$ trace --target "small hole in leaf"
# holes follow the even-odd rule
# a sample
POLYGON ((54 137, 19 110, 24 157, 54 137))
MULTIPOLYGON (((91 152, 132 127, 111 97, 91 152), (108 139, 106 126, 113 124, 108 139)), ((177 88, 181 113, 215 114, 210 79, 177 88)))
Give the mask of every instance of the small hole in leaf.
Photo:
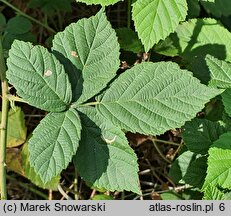
POLYGON ((80 56, 78 56, 76 51, 71 51, 71 56, 78 58, 80 56))
POLYGON ((52 71, 51 70, 47 70, 43 73, 45 74, 43 75, 47 77, 52 75, 52 71))
POLYGON ((108 139, 103 136, 102 135, 103 140, 108 144, 112 144, 114 141, 115 143, 115 141, 117 137, 118 136, 114 136, 114 138, 112 139, 108 139))

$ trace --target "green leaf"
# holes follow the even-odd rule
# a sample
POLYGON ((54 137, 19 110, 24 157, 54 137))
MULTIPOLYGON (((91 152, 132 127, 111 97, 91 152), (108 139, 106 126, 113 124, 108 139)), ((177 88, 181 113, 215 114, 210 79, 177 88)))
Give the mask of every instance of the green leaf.
POLYGON ((24 176, 29 179, 32 183, 44 189, 58 190, 57 189, 60 179, 60 177, 59 175, 52 178, 51 180, 44 184, 40 177, 35 171, 33 167, 31 167, 29 159, 28 143, 25 143, 23 146, 21 153, 21 157, 22 165, 24 172, 24 176))
POLYGON ((28 33, 20 34, 16 34, 16 35, 9 33, 5 33, 4 36, 2 44, 3 42, 3 48, 7 50, 9 50, 10 49, 12 44, 14 41, 15 40, 19 40, 23 41, 28 42, 36 43, 36 36, 31 32, 26 32, 28 33))
POLYGON ((123 129, 133 132, 138 132, 144 134, 161 134, 170 129, 180 127, 187 121, 193 118, 204 106, 204 104, 221 92, 220 90, 209 88, 203 85, 186 70, 181 70, 177 64, 169 62, 150 63, 150 62, 139 64, 128 70, 112 83, 110 87, 102 96, 98 101, 97 110, 115 125, 123 129))
POLYGON ((208 68, 206 64, 205 57, 208 54, 220 59, 231 61, 231 33, 220 24, 217 20, 208 18, 206 19, 193 19, 183 23, 178 26, 175 33, 170 35, 170 38, 168 38, 168 43, 164 42, 160 43, 156 48, 155 46, 155 51, 161 54, 170 56, 177 55, 182 57, 188 65, 186 66, 192 70, 193 70, 194 75, 200 79, 203 83, 207 83, 210 79, 210 74, 208 68), (169 42, 170 39, 173 42, 169 42))
POLYGON ((231 192, 230 191, 226 193, 224 193, 224 200, 231 200, 231 192))
POLYGON ((195 153, 202 154, 207 154, 209 149, 213 142, 217 140, 221 134, 225 133, 226 131, 224 127, 222 126, 217 122, 213 122, 205 119, 200 119, 196 118, 191 121, 186 123, 184 127, 184 130, 182 135, 183 139, 187 146, 189 150, 195 153))
POLYGON ((183 178, 186 174, 188 169, 193 161, 197 158, 197 155, 194 153, 190 151, 185 151, 187 152, 184 152, 179 156, 177 158, 173 163, 170 169, 169 174, 170 178, 176 183, 186 183, 183 180, 183 178))
POLYGON ((188 16, 186 17, 190 18, 194 18, 199 16, 200 14, 200 7, 199 0, 187 0, 188 8, 188 16))
POLYGON ((164 200, 184 200, 180 195, 175 192, 165 192, 161 194, 161 199, 164 200))
POLYGON ((206 58, 206 62, 208 67, 211 74, 211 79, 209 83, 210 86, 213 86, 221 88, 231 88, 231 64, 227 62, 220 60, 210 55, 207 55, 206 58))
MULTIPOLYGON (((196 56, 201 56, 205 57, 208 53, 209 54, 216 57, 220 59, 225 59, 231 62, 231 52, 228 51, 231 49, 231 33, 220 24, 217 20, 209 18, 203 19, 192 19, 187 22, 184 22, 177 27, 175 34, 171 34, 170 38, 175 46, 174 48, 172 45, 172 52, 178 52, 178 54, 188 60, 192 60, 196 56)), ((160 53, 166 55, 168 54, 163 49, 160 53)))
MULTIPOLYGON (((24 143, 26 140, 27 129, 25 123, 24 114, 20 107, 15 107, 15 109, 10 109, 10 111, 8 113, 7 135, 7 147, 16 147, 24 143)), ((0 113, 0 122, 1 120, 1 111, 0 113)), ((1 133, 0 136, 1 138, 1 133)))
POLYGON ((207 164, 207 157, 203 156, 205 157, 199 157, 193 161, 192 162, 189 166, 186 173, 182 178, 185 183, 193 186, 198 188, 202 188, 206 176, 207 164))
POLYGON ((226 88, 225 93, 224 91, 221 95, 222 97, 222 101, 224 105, 224 108, 226 112, 229 116, 230 118, 231 116, 231 88, 227 89, 226 88))
POLYGON ((186 151, 181 154, 173 163, 170 169, 169 174, 170 177, 175 183, 188 184, 197 188, 201 188, 203 184, 206 175, 207 165, 207 157, 196 154, 190 151, 186 151))
POLYGON ((125 190, 134 192, 140 195, 140 190, 138 182, 138 169, 137 158, 134 152, 128 144, 128 142, 123 132, 118 128, 111 124, 111 122, 99 115, 94 108, 88 107, 90 108, 79 108, 81 121, 82 121, 82 129, 80 145, 75 156, 75 164, 81 177, 86 181, 92 184, 93 187, 114 191, 116 190, 120 191, 125 190))
POLYGON ((203 195, 199 190, 195 188, 196 189, 192 188, 189 188, 187 189, 188 188, 184 189, 181 195, 185 200, 202 200, 203 195))
POLYGON ((12 46, 11 50, 9 52, 9 57, 7 61, 8 70, 6 75, 9 81, 17 90, 17 94, 21 97, 31 105, 48 111, 52 111, 57 112, 65 110, 68 106, 71 101, 72 96, 71 87, 68 77, 64 70, 64 68, 54 56, 50 53, 44 47, 38 46, 34 46, 30 43, 26 43, 21 41, 15 41, 12 46))
POLYGON ((20 16, 16 16, 12 18, 8 21, 8 22, 6 26, 6 29, 5 30, 11 34, 22 34, 26 33, 30 31, 32 27, 32 25, 31 21, 24 17, 20 16))
POLYGON ((203 199, 206 200, 224 200, 224 193, 217 188, 217 187, 210 185, 209 184, 206 188, 205 192, 204 190, 204 195, 203 199))
POLYGON ((224 110, 224 106, 222 102, 221 97, 218 96, 213 99, 208 103, 207 102, 206 106, 204 110, 203 109, 205 118, 211 121, 220 121, 222 118, 224 110))
POLYGON ((113 197, 108 195, 102 194, 97 194, 99 195, 96 195, 90 199, 94 200, 113 200, 113 197))
MULTIPOLYGON (((171 37, 167 37, 165 40, 161 41, 157 44, 156 44, 154 48, 155 52, 162 54, 167 56, 174 57, 179 55, 179 53, 176 47, 177 47, 177 45, 174 40, 172 35, 176 36, 174 35, 176 34, 172 34, 171 37)), ((177 39, 176 40, 177 42, 177 39)))
POLYGON ((51 15, 57 11, 55 10, 62 11, 71 11, 71 1, 73 0, 30 0, 28 4, 28 7, 31 8, 35 8, 39 7, 45 14, 50 15, 51 15))
POLYGON ((144 46, 146 52, 148 52, 151 47, 162 39, 164 39, 172 32, 174 32, 180 21, 184 20, 187 14, 187 4, 186 0, 173 0, 169 1, 163 0, 138 0, 133 4, 132 11, 132 17, 134 21, 136 31, 138 32, 138 35, 142 42, 144 46))
POLYGON ((105 13, 102 10, 94 16, 87 19, 85 18, 80 20, 76 23, 73 23, 66 28, 63 32, 59 32, 55 37, 53 41, 53 50, 66 67, 66 71, 69 71, 70 79, 72 83, 73 97, 73 102, 78 99, 77 103, 81 103, 85 101, 99 93, 115 75, 119 67, 119 46, 116 35, 115 30, 112 29, 111 25, 107 20, 105 13))
POLYGON ((0 13, 0 32, 4 32, 6 25, 6 19, 4 15, 2 14, 4 13, 0 13))
POLYGON ((6 151, 6 159, 7 171, 12 171, 21 175, 24 176, 24 170, 22 165, 21 150, 18 148, 7 148, 6 151))
POLYGON ((224 110, 222 113, 222 117, 220 123, 225 127, 227 131, 231 131, 231 117, 229 117, 229 116, 224 110))
POLYGON ((43 183, 46 183, 59 174, 62 170, 66 168, 71 160, 77 149, 79 145, 81 125, 78 113, 73 109, 67 110, 69 111, 58 113, 49 113, 40 123, 33 132, 33 135, 29 142, 30 163, 32 167, 34 167, 36 173, 39 174, 43 183))
POLYGON ((230 0, 200 0, 201 3, 207 12, 212 14, 217 17, 221 17, 222 15, 226 16, 231 15, 231 4, 230 0))
POLYGON ((221 135, 219 139, 213 143, 213 144, 209 150, 208 165, 207 175, 203 186, 203 190, 206 190, 207 187, 210 186, 220 187, 224 189, 231 189, 231 180, 230 182, 231 174, 231 132, 228 132, 222 135, 221 135))
POLYGON ((125 28, 120 28, 116 29, 116 31, 119 41, 121 49, 125 50, 126 51, 130 51, 136 53, 143 52, 144 50, 143 46, 138 36, 132 29, 123 27, 125 28))
POLYGON ((86 5, 99 4, 103 6, 106 6, 114 4, 122 0, 75 0, 78 2, 82 2, 88 4, 86 5))

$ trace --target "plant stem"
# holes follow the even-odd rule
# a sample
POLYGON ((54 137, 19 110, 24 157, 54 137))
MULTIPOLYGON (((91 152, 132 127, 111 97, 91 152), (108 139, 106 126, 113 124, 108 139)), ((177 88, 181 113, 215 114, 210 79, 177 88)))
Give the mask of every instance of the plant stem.
POLYGON ((170 145, 180 146, 181 144, 176 143, 174 142, 162 140, 152 137, 149 139, 156 142, 158 142, 170 145))
POLYGON ((72 200, 73 199, 69 196, 68 195, 62 188, 60 184, 59 183, 58 188, 59 192, 63 195, 62 196, 68 200, 72 200))
POLYGON ((75 170, 75 175, 74 184, 74 188, 75 196, 74 194, 75 200, 78 200, 79 199, 78 194, 78 173, 76 169, 75 170))
POLYGON ((131 24, 131 0, 128 0, 128 4, 127 15, 127 27, 130 28, 131 24))
POLYGON ((170 163, 172 162, 168 160, 163 154, 160 150, 158 146, 154 140, 152 140, 154 146, 157 151, 163 160, 164 160, 168 163, 170 163))
POLYGON ((7 124, 8 114, 9 102, 7 97, 8 93, 8 83, 6 77, 6 69, 2 45, 2 36, 0 36, 0 75, 1 79, 2 95, 2 108, 1 125, 0 129, 1 131, 0 150, 0 180, 1 190, 0 188, 1 194, 1 200, 6 200, 7 198, 6 178, 6 148, 7 128, 7 124))
POLYGON ((37 23, 37 24, 42 26, 52 33, 54 33, 55 35, 56 31, 50 27, 46 24, 45 24, 34 18, 29 15, 28 15, 13 5, 7 1, 5 0, 0 0, 3 3, 11 8, 18 13, 18 14, 27 18, 33 22, 37 23))

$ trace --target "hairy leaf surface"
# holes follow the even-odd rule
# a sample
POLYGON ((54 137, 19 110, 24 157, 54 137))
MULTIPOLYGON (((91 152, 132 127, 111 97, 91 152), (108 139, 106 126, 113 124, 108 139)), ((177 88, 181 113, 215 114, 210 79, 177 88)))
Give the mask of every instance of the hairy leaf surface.
POLYGON ((79 108, 81 121, 82 121, 82 129, 80 145, 75 156, 75 164, 82 178, 86 181, 90 183, 95 187, 112 191, 116 190, 120 191, 125 190, 134 192, 140 194, 140 191, 138 183, 138 169, 137 158, 133 150, 128 144, 128 142, 123 132, 118 128, 111 124, 111 122, 107 120, 96 112, 95 108, 88 107, 90 108, 79 108))
POLYGON ((79 116, 76 110, 72 109, 61 113, 49 113, 40 123, 36 128, 33 133, 32 137, 29 141, 30 164, 40 176, 43 182, 45 183, 51 180, 53 177, 58 175, 62 170, 66 168, 76 151, 79 145, 81 126, 79 116))
POLYGON ((184 20, 187 14, 187 4, 186 0, 138 0, 133 4, 132 13, 132 17, 134 21, 135 27, 139 37, 141 40, 145 48, 145 50, 147 53, 151 47, 162 39, 165 39, 169 34, 175 30, 180 21, 184 20))
POLYGON ((53 51, 65 65, 70 77, 72 83, 73 97, 73 102, 78 99, 77 103, 83 102, 100 92, 115 75, 119 67, 119 46, 116 35, 115 30, 112 29, 111 25, 107 20, 105 13, 102 10, 88 19, 85 18, 80 20, 76 23, 73 23, 66 28, 63 32, 59 32, 55 37, 53 41, 53 51))
POLYGON ((65 110, 71 101, 72 96, 71 87, 68 77, 64 70, 64 67, 60 63, 48 50, 41 46, 34 46, 30 43, 16 40, 13 44, 9 53, 9 57, 7 61, 8 70, 6 75, 9 81, 16 89, 19 96, 20 96, 31 105, 44 110, 57 112, 65 110))
POLYGON ((160 62, 158 63, 145 63, 139 64, 128 70, 112 83, 111 87, 106 91, 98 101, 97 110, 104 116, 114 124, 119 127, 132 132, 138 132, 144 134, 161 134, 170 129, 182 126, 185 122, 195 117, 196 113, 202 109, 205 103, 222 91, 204 86, 186 70, 181 70, 177 64, 169 62, 160 62))

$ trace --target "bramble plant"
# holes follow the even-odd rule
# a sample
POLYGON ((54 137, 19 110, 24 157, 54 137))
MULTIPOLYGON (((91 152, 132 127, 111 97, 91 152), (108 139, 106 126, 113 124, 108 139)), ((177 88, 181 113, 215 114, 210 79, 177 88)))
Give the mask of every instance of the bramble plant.
MULTIPOLYGON (((127 131, 148 135, 160 135, 171 129, 183 127, 182 138, 186 145, 186 150, 182 151, 171 167, 169 174, 176 183, 188 184, 202 192, 205 199, 226 199, 230 198, 231 141, 230 123, 231 111, 231 65, 226 61, 231 61, 230 47, 231 33, 226 29, 215 19, 210 18, 185 20, 187 15, 192 17, 198 14, 199 1, 174 0, 170 1, 162 0, 138 0, 128 4, 132 7, 131 14, 137 34, 130 29, 130 19, 127 28, 113 29, 103 7, 95 16, 81 19, 67 26, 64 31, 57 33, 53 38, 51 51, 42 46, 14 39, 7 60, 6 78, 23 100, 32 106, 49 112, 35 129, 23 151, 27 172, 32 172, 35 177, 31 177, 32 182, 42 182, 43 186, 58 182, 60 173, 68 167, 69 163, 73 162, 78 173, 87 183, 95 188, 111 191, 131 191, 141 195, 139 182, 137 157, 133 149, 129 145, 125 135, 127 131), (131 67, 121 74, 117 73, 120 66, 120 48, 136 53, 140 51, 153 52, 172 57, 179 56, 183 59, 184 66, 180 67, 177 63, 168 61, 149 62, 142 62, 131 67), (197 113, 202 111, 205 106, 205 113, 208 111, 211 99, 223 104, 221 113, 201 118, 196 117, 197 113), (191 13, 192 4, 196 9, 191 13)), ((200 0, 202 6, 216 17, 223 15, 231 15, 227 9, 211 6, 210 1, 200 0)), ((107 1, 99 0, 81 0, 80 2, 105 6, 119 2, 118 0, 107 1)), ((33 6, 37 1, 30 1, 33 6)))

